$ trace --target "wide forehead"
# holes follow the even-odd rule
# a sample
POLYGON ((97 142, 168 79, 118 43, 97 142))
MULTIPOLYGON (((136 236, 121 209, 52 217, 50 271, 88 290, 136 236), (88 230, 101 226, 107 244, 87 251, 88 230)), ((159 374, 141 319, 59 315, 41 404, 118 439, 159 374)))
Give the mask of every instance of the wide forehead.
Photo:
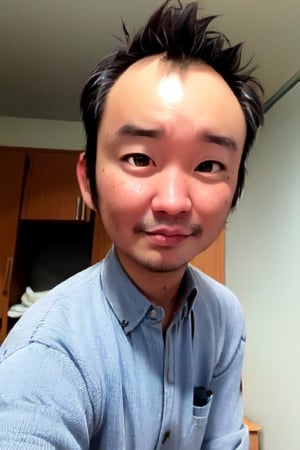
POLYGON ((167 60, 164 55, 155 55, 139 60, 122 73, 113 86, 107 96, 101 128, 108 129, 124 122, 137 122, 153 125, 175 121, 190 122, 197 126, 206 126, 204 122, 208 121, 208 125, 219 125, 230 132, 235 130, 243 141, 245 135, 245 121, 242 109, 232 90, 219 73, 203 61, 189 62, 182 64, 167 60))

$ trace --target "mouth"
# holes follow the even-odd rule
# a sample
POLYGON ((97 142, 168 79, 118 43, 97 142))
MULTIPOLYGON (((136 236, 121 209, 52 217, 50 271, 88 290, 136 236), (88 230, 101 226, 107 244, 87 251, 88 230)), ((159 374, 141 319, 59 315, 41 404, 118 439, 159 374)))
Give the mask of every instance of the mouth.
POLYGON ((192 234, 191 232, 184 229, 175 228, 177 229, 171 228, 156 228, 158 229, 146 230, 145 229, 145 233, 149 235, 160 235, 168 237, 172 237, 177 236, 187 237, 191 235, 192 234))
POLYGON ((157 228, 159 229, 145 230, 144 233, 148 236, 150 241, 154 244, 161 246, 172 247, 180 244, 186 240, 194 234, 186 230, 180 229, 157 228))

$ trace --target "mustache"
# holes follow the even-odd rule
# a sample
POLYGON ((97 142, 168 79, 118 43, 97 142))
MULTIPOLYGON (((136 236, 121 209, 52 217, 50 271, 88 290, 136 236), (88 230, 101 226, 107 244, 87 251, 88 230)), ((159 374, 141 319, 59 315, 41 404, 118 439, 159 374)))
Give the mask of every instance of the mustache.
POLYGON ((161 228, 174 228, 178 227, 184 230, 184 234, 195 236, 199 236, 202 234, 203 230, 201 226, 197 224, 187 224, 182 222, 178 220, 174 221, 169 221, 163 220, 165 221, 160 221, 150 222, 142 221, 137 224, 133 229, 134 233, 136 234, 144 232, 150 232, 153 230, 161 228))

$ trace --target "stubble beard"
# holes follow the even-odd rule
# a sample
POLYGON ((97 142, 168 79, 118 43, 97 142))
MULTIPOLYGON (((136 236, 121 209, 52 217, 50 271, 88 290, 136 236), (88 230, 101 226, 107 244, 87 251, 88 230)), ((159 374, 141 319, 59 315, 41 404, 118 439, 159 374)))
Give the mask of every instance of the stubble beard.
POLYGON ((179 264, 175 262, 173 263, 160 262, 156 262, 140 258, 136 260, 137 265, 138 264, 145 269, 152 273, 170 273, 175 272, 187 266, 188 262, 182 262, 179 264))
MULTIPOLYGON (((161 261, 155 261, 137 256, 136 257, 136 263, 145 269, 153 273, 168 273, 175 272, 187 266, 190 261, 180 258, 182 262, 175 261, 171 262, 161 261)), ((190 225, 189 227, 191 235, 190 238, 193 236, 196 237, 201 235, 203 231, 199 225, 190 225)), ((145 229, 152 228, 148 225, 146 227, 144 223, 140 223, 135 226, 133 230, 134 234, 145 233, 145 229)), ((165 248, 161 251, 166 252, 174 250, 175 249, 169 248, 165 248)), ((151 226, 154 227, 154 225, 151 226)))

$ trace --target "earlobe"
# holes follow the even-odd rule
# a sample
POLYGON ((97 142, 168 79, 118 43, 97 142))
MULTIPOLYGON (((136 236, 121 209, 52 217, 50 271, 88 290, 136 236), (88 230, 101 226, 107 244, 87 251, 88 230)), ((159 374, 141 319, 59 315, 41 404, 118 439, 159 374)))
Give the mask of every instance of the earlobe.
POLYGON ((90 209, 95 210, 90 189, 89 181, 87 177, 86 162, 86 161, 84 157, 84 153, 81 153, 79 157, 77 162, 76 169, 77 178, 82 197, 85 203, 90 209))

